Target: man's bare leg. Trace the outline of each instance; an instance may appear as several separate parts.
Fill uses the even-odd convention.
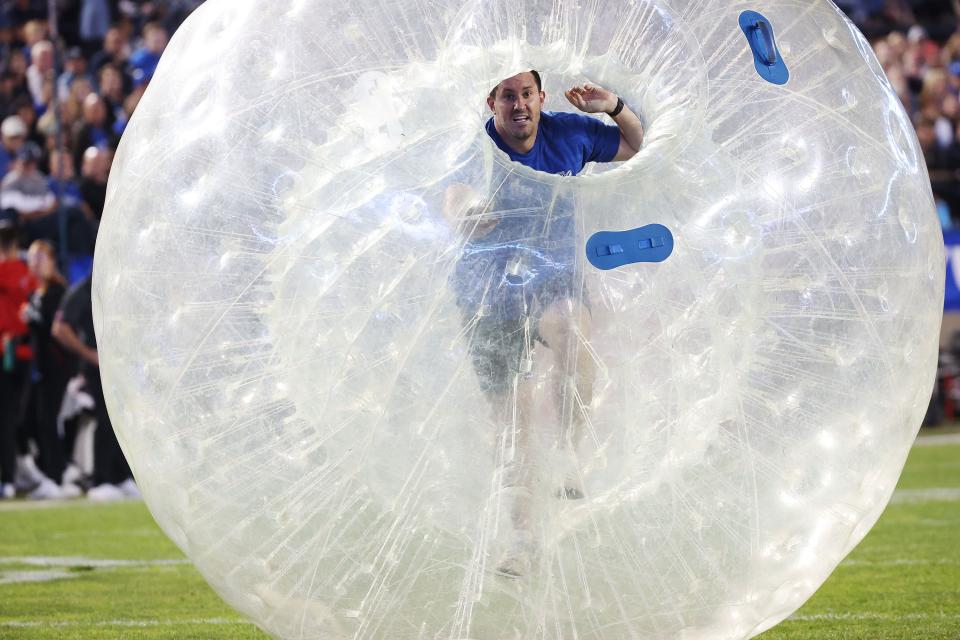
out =
[[[526,574],[530,569],[533,544],[532,504],[535,480],[535,466],[531,418],[533,405],[533,383],[515,375],[510,391],[495,400],[493,410],[495,423],[502,428],[497,455],[503,474],[501,486],[503,493],[501,498],[509,510],[511,530],[507,547],[497,565],[497,571],[503,575],[518,577]]]
[[[591,334],[591,318],[588,310],[577,300],[566,299],[554,303],[546,309],[540,321],[539,332],[554,355],[554,366],[551,372],[551,388],[553,400],[560,420],[558,436],[560,450],[575,463],[575,453],[582,439],[589,416],[595,370],[593,359],[586,346]],[[569,469],[564,482],[563,493],[565,497],[573,499],[583,498],[583,488],[578,468]]]

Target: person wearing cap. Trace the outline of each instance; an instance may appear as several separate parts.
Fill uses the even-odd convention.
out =
[[[71,86],[77,78],[90,78],[87,72],[87,61],[79,47],[71,47],[66,53],[64,63],[64,70],[58,78],[57,84],[58,96],[60,101],[66,101],[70,96]]]
[[[23,245],[27,246],[32,240],[39,239],[55,240],[58,233],[58,225],[54,213],[58,206],[57,198],[51,190],[47,178],[38,168],[44,154],[39,146],[32,142],[26,142],[19,150],[12,170],[0,184],[0,209],[11,209],[17,211]]]
[[[23,145],[27,137],[27,126],[19,116],[13,115],[5,118],[0,126],[0,138],[2,138],[2,142],[0,142],[0,176],[4,176],[8,173],[11,164],[17,153]]]

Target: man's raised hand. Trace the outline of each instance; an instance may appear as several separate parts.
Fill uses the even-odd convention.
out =
[[[581,86],[574,86],[563,94],[571,104],[584,113],[590,113],[611,112],[617,107],[617,96],[612,92],[603,88],[593,85],[588,84]]]

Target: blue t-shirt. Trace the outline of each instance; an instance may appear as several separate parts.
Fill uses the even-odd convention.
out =
[[[529,295],[541,297],[548,291],[551,296],[571,295],[575,287],[577,264],[575,210],[568,184],[552,184],[534,180],[506,168],[496,171],[492,181],[497,187],[488,210],[498,218],[497,225],[487,234],[470,240],[465,246],[454,274],[454,284],[459,305],[470,315],[482,306],[490,308],[490,313],[502,317],[516,317],[529,307]],[[486,125],[487,132],[497,145],[515,161],[537,170],[554,174],[575,175],[590,161],[612,161],[619,147],[620,133],[618,127],[604,124],[597,119],[577,114],[543,112],[541,116],[537,138],[530,152],[521,155],[508,148],[494,128],[492,118]]]
[[[617,126],[607,125],[595,118],[573,113],[545,111],[541,113],[537,136],[533,148],[525,154],[519,153],[507,146],[496,130],[492,116],[486,123],[487,132],[501,150],[508,154],[512,160],[537,170],[553,174],[576,175],[583,169],[587,162],[610,162],[615,157],[619,147],[620,131]]]

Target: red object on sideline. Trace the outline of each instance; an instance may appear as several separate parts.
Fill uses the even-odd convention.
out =
[[[5,344],[8,339],[15,340],[28,336],[28,328],[21,318],[21,309],[37,286],[37,282],[23,261],[17,259],[13,260],[0,260],[0,336]],[[15,356],[20,360],[30,360],[32,356],[32,351],[28,342],[20,340],[16,347]]]

